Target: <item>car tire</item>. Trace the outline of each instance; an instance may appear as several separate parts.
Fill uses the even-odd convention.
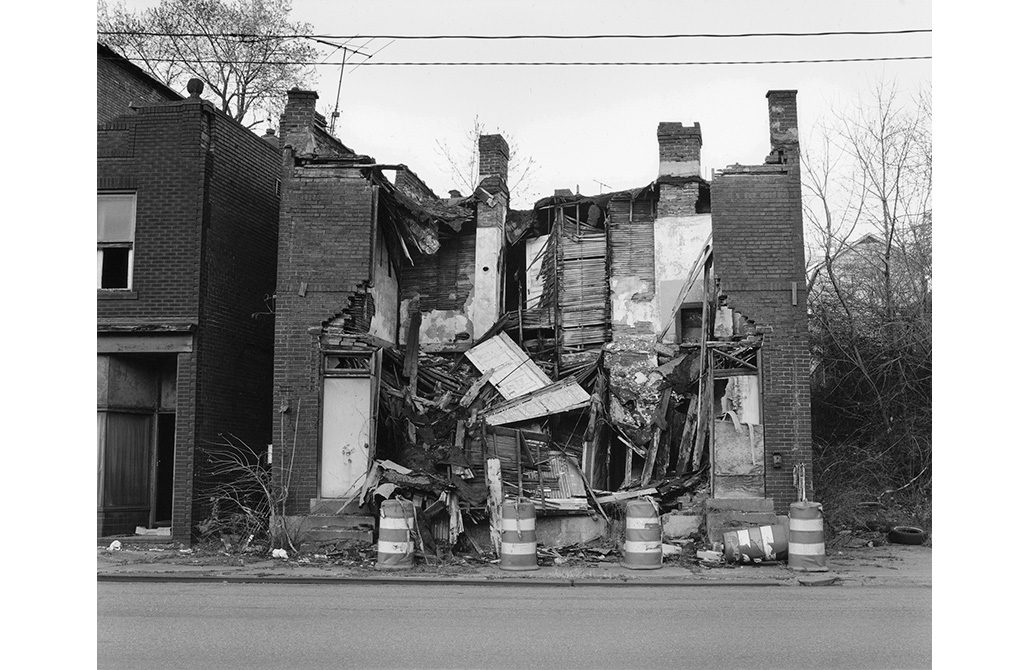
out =
[[[907,526],[894,526],[888,534],[888,540],[893,543],[897,544],[914,545],[921,545],[927,540],[927,532],[917,527]]]

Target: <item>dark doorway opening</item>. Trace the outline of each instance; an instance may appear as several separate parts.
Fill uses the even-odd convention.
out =
[[[172,505],[174,474],[175,414],[170,412],[162,412],[158,414],[157,437],[154,514],[155,526],[170,526],[172,517]]]

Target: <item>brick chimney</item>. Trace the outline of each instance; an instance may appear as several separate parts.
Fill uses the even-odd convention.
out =
[[[799,141],[798,137],[797,90],[769,90],[766,95],[768,102],[771,152],[765,163],[783,163],[797,165],[800,158]]]
[[[481,188],[491,197],[479,199],[477,203],[477,222],[472,311],[473,335],[476,339],[483,335],[499,318],[501,311],[501,302],[505,238],[504,230],[508,209],[508,196],[507,179],[509,155],[509,146],[500,134],[479,136],[479,172]]]
[[[502,135],[498,134],[482,135],[478,138],[479,157],[479,176],[481,181],[490,177],[497,177],[507,192],[507,183],[509,155],[509,147]],[[495,193],[493,179],[489,185],[483,187],[490,192]]]
[[[685,126],[679,122],[659,122],[657,133],[659,148],[659,177],[673,177],[700,176],[700,158],[702,142],[701,129],[699,123],[695,122],[692,126]]]

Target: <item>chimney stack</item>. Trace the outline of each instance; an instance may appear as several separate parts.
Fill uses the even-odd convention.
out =
[[[507,184],[509,153],[509,147],[502,135],[498,134],[491,135],[480,135],[478,140],[479,156],[479,176],[481,181],[489,177],[497,177],[507,192]],[[494,193],[493,183],[486,188],[489,192]]]
[[[796,96],[798,90],[769,90],[767,94],[769,113],[769,118],[771,153],[766,160],[767,163],[781,163],[798,165],[800,158],[797,106]]]
[[[692,126],[685,126],[679,122],[660,122],[657,131],[659,150],[659,177],[675,177],[700,176],[700,157],[702,142],[701,129],[699,123],[695,122]]]

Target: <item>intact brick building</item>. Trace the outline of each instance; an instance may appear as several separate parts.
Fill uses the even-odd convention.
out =
[[[195,499],[196,449],[220,440],[219,434],[232,434],[261,452],[271,440],[272,339],[279,198],[280,155],[277,143],[263,140],[195,95],[185,99],[98,43],[98,241],[97,250],[98,464],[98,535],[131,534],[138,528],[169,528],[173,540],[187,542],[206,504]]]

